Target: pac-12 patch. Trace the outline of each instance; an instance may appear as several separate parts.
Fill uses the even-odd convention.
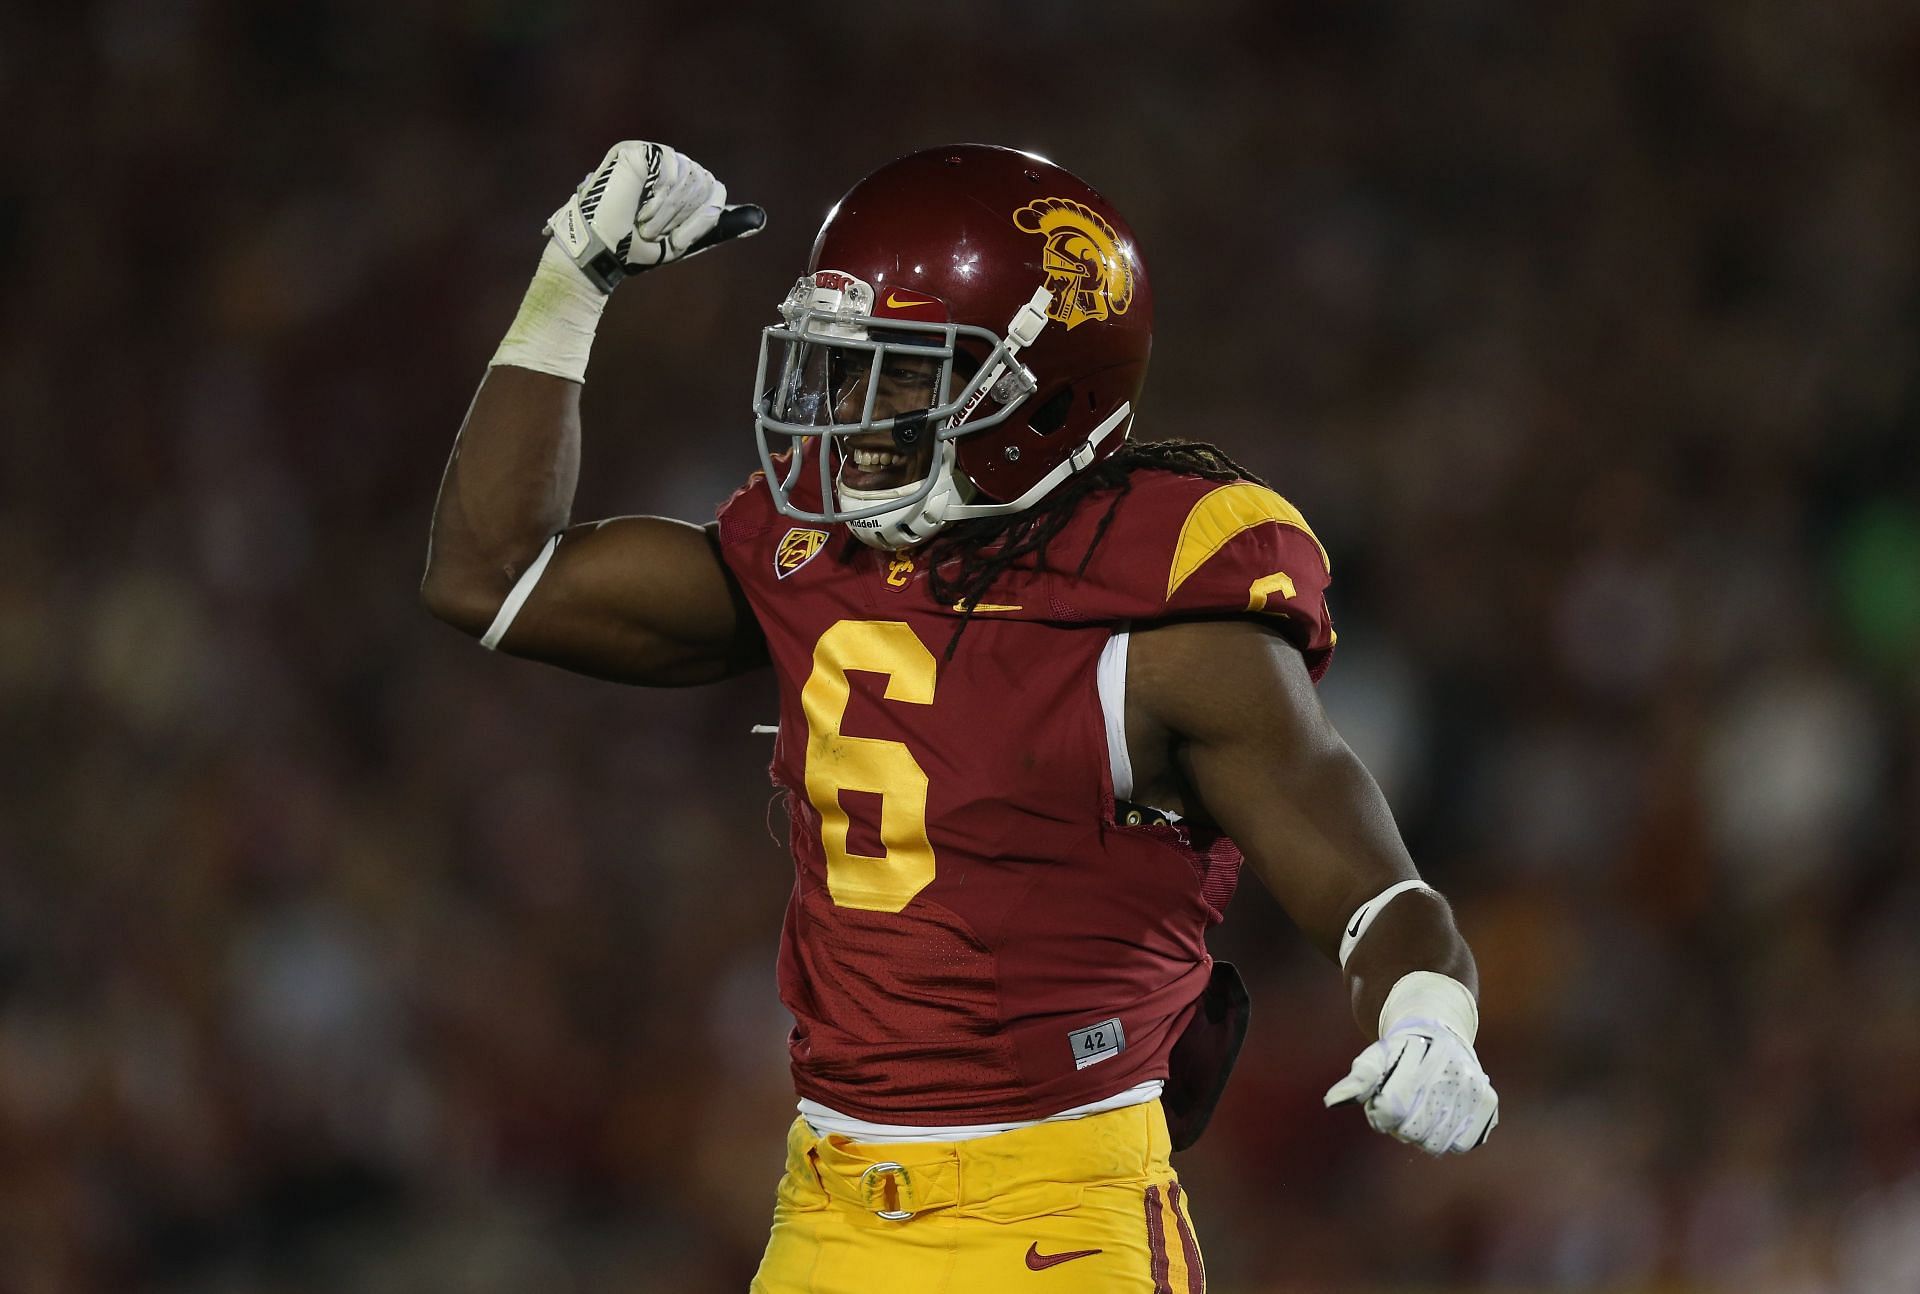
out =
[[[822,530],[796,527],[789,530],[778,543],[773,560],[776,577],[781,580],[792,574],[813,559],[824,547],[829,534]]]
[[[1077,1071],[1118,1054],[1126,1045],[1120,1019],[1116,1017],[1068,1033]]]

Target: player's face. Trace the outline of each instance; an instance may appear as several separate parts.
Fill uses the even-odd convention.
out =
[[[893,418],[932,407],[938,395],[941,361],[929,356],[888,354],[875,379],[870,356],[847,356],[846,369],[836,387],[835,419],[846,423],[859,421],[865,408],[870,380],[876,383],[872,416],[875,421]],[[855,489],[872,490],[893,488],[923,480],[930,467],[934,445],[933,429],[925,427],[912,447],[902,450],[889,433],[875,432],[847,438],[841,445],[845,460],[840,476],[842,483]]]

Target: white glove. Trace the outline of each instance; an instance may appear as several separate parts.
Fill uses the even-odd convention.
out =
[[[1462,1153],[1484,1143],[1498,1122],[1498,1097],[1473,1048],[1472,1039],[1477,1028],[1477,1008],[1463,984],[1432,972],[1415,972],[1399,980],[1383,1008],[1381,1037],[1357,1057],[1349,1074],[1327,1091],[1323,1101],[1329,1107],[1345,1102],[1360,1102],[1371,1127],[1433,1154]]]
[[[727,189],[709,171],[669,146],[642,141],[626,141],[614,146],[544,227],[558,248],[603,292],[609,292],[623,277],[688,257],[730,238],[750,236],[765,226],[765,210],[750,204],[727,206]]]

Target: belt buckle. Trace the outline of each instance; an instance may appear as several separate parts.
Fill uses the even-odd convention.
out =
[[[884,1220],[897,1221],[910,1219],[915,1215],[913,1210],[891,1210],[873,1207],[875,1192],[885,1190],[875,1179],[880,1174],[896,1175],[900,1188],[910,1188],[911,1178],[904,1166],[896,1161],[884,1161],[870,1166],[863,1171],[859,1180],[865,1202],[874,1214]]]

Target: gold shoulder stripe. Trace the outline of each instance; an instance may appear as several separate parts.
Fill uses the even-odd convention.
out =
[[[1272,522],[1298,529],[1312,539],[1329,574],[1330,564],[1325,550],[1299,511],[1288,501],[1266,487],[1245,481],[1220,485],[1195,503],[1183,524],[1170,569],[1166,597],[1169,601],[1180,586],[1228,543],[1235,536],[1258,525]]]

